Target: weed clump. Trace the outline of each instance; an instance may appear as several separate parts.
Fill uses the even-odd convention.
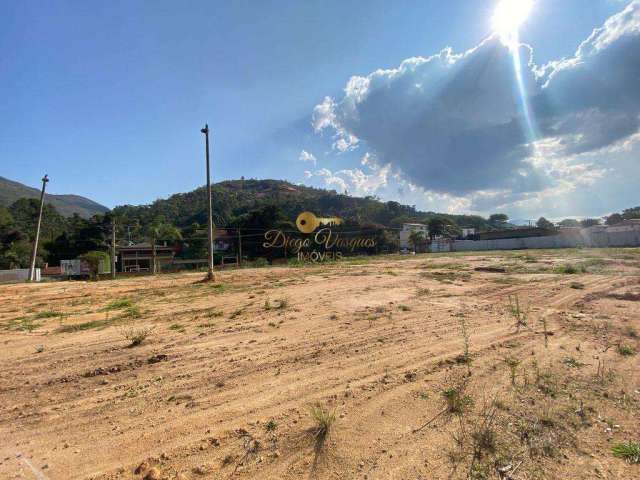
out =
[[[554,269],[555,273],[564,274],[573,274],[586,273],[587,269],[585,265],[581,264],[565,264],[558,266]]]
[[[520,305],[519,297],[517,295],[511,296],[510,294],[509,299],[509,310],[511,314],[515,320],[515,326],[518,333],[519,333],[521,327],[528,328],[528,319],[530,308],[530,304],[525,307]]]
[[[45,310],[47,311],[42,311],[37,313],[35,316],[36,319],[40,319],[58,317],[64,315],[60,312],[49,310]]]
[[[319,402],[311,406],[309,410],[311,416],[314,421],[314,436],[321,439],[325,438],[329,433],[336,419],[336,409],[331,410],[327,407],[323,406]]]
[[[464,386],[458,386],[452,387],[443,390],[442,395],[445,400],[447,413],[454,415],[461,415],[468,411],[473,405],[473,399],[468,395],[464,395]]]
[[[152,327],[131,327],[131,328],[122,329],[121,333],[124,338],[130,342],[129,346],[133,347],[141,345],[144,341],[151,333],[153,329]]]
[[[276,299],[273,303],[268,299],[265,300],[264,306],[264,310],[281,310],[285,309],[289,306],[289,302],[287,298],[282,298],[278,299]]]
[[[104,309],[105,311],[129,308],[133,306],[133,302],[129,299],[117,299],[107,304],[107,305]]]
[[[625,442],[618,443],[612,447],[612,451],[613,455],[617,457],[622,458],[628,462],[636,464],[640,463],[640,442],[629,441]]]
[[[517,370],[521,362],[518,358],[512,356],[504,358],[505,363],[509,369],[511,384],[514,388],[516,386],[516,382]]]
[[[136,306],[132,305],[123,310],[122,317],[129,318],[137,318],[141,317],[141,313],[140,309]]]
[[[625,459],[628,463],[640,463],[640,442],[635,442],[630,441],[617,443],[611,448],[611,451],[616,457]]]
[[[624,344],[620,344],[618,347],[618,353],[623,356],[631,356],[635,354],[636,353],[634,349],[630,345]]]
[[[265,423],[265,430],[268,432],[273,432],[277,429],[277,425],[278,426],[276,421],[272,419],[271,419]]]

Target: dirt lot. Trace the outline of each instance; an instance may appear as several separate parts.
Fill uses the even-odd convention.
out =
[[[640,355],[640,249],[612,249],[446,254],[358,259],[331,265],[232,270],[219,273],[215,283],[197,283],[202,274],[180,274],[96,282],[65,282],[0,286],[0,479],[139,479],[316,478],[320,479],[559,478],[640,479],[640,466],[613,455],[612,447],[621,441],[640,441]],[[314,403],[336,418],[324,436],[309,412]],[[141,345],[129,345],[136,333]],[[511,308],[517,299],[521,315]]]

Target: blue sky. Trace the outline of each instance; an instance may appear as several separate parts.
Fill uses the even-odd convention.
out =
[[[82,194],[108,206],[144,203],[203,184],[203,140],[199,130],[207,120],[211,129],[215,180],[238,178],[276,178],[395,200],[433,211],[489,213],[498,210],[522,218],[600,215],[638,203],[637,88],[628,91],[632,101],[622,104],[606,97],[638,81],[640,7],[637,2],[606,0],[537,0],[520,34],[524,86],[535,124],[536,138],[523,138],[524,118],[514,81],[513,52],[491,34],[495,0],[409,1],[265,1],[220,2],[3,2],[0,26],[0,175],[34,186],[45,171],[51,176],[50,192]],[[600,50],[577,55],[578,48],[593,32],[615,14],[604,34],[622,32]],[[589,87],[597,74],[619,83],[600,90]],[[427,61],[448,46],[451,50]],[[614,69],[592,71],[590,66]]]

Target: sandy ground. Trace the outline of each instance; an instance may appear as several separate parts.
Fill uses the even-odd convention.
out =
[[[197,283],[202,274],[175,274],[96,282],[59,282],[0,286],[0,479],[142,479],[311,478],[326,479],[553,478],[640,478],[640,468],[612,455],[611,446],[620,441],[640,440],[640,384],[638,332],[640,328],[640,249],[511,252],[380,257],[322,266],[251,269],[219,272],[214,284]],[[308,406],[317,402],[337,415],[327,436],[316,435]],[[474,404],[462,414],[447,413],[442,392],[456,385]],[[492,405],[495,440],[478,454],[476,430],[489,418],[487,405]],[[508,297],[530,307],[526,328],[516,329]],[[140,346],[130,347],[125,333],[148,326],[150,333]],[[463,323],[468,333],[469,363],[464,356]],[[568,264],[587,271],[574,274],[559,273]],[[507,359],[517,359],[513,386]],[[477,267],[504,267],[505,272],[476,271]],[[620,345],[632,348],[628,355],[620,354]],[[419,431],[413,431],[435,416],[435,420]],[[542,319],[547,320],[547,349]]]

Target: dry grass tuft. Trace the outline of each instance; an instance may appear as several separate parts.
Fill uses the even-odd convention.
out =
[[[312,405],[309,409],[310,414],[315,423],[313,430],[314,435],[318,438],[323,439],[327,436],[336,420],[336,409],[331,409],[318,403]]]
[[[144,341],[151,333],[153,331],[153,327],[131,327],[129,328],[125,328],[121,330],[121,334],[124,338],[130,342],[129,346],[133,347],[141,345]]]

